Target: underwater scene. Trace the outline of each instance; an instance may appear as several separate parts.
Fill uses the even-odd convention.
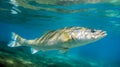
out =
[[[120,0],[0,0],[0,67],[120,67]]]

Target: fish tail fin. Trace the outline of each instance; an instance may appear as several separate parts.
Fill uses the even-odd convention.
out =
[[[22,46],[22,45],[25,40],[25,39],[21,37],[17,34],[13,32],[12,33],[12,38],[11,36],[12,39],[8,45],[10,47],[15,47]]]

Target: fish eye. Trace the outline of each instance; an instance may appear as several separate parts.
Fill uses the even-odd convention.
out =
[[[91,31],[92,33],[97,32],[93,29],[91,29]]]

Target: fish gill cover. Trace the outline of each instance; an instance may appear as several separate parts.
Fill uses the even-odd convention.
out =
[[[0,3],[0,65],[6,67],[120,67],[120,51],[119,47],[120,33],[120,0],[1,0]],[[107,31],[108,35],[106,37],[99,41],[90,44],[85,46],[77,47],[72,49],[66,54],[59,53],[58,51],[48,51],[42,52],[40,51],[35,54],[31,54],[31,48],[26,46],[14,47],[9,47],[7,46],[9,42],[11,39],[11,32],[15,32],[21,36],[28,39],[33,39],[42,36],[47,31],[60,29],[65,27],[69,27],[70,26],[80,26],[90,28],[103,30]]]

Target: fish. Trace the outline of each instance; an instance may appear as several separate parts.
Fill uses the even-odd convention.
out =
[[[47,32],[40,37],[33,39],[26,39],[20,36],[14,32],[12,32],[12,39],[8,45],[10,47],[28,46],[32,47],[31,48],[31,50],[32,54],[33,54],[41,50],[42,51],[57,50],[61,51],[59,52],[63,52],[63,53],[68,51],[69,49],[81,46],[86,45],[93,42],[97,41],[103,38],[107,35],[106,31],[93,29],[88,28],[84,27],[77,26],[74,26],[70,27],[66,27],[56,30],[54,30]]]

